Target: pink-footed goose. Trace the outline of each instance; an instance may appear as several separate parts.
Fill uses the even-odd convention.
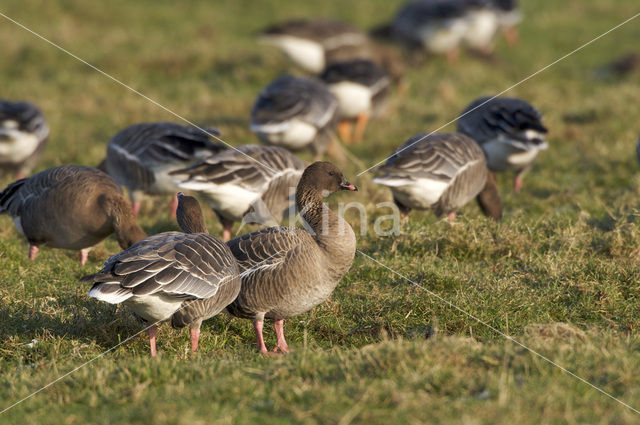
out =
[[[329,64],[318,77],[325,82],[338,101],[338,116],[341,121],[338,126],[338,131],[341,138],[345,143],[358,142],[362,140],[365,128],[370,118],[380,115],[383,111],[386,105],[391,79],[387,72],[381,67],[372,61],[364,59],[355,59]],[[355,128],[352,132],[352,124],[355,120]]]
[[[548,147],[544,137],[548,131],[541,121],[541,113],[525,101],[517,98],[498,98],[482,97],[474,101],[462,112],[457,124],[458,131],[474,139],[481,147],[485,153],[489,169],[496,172],[511,170],[517,171],[514,181],[514,193],[519,193],[522,186],[524,174],[531,169],[538,153]]]
[[[457,210],[476,196],[484,214],[496,220],[502,217],[502,205],[493,174],[488,170],[484,154],[478,145],[467,136],[455,133],[445,134],[433,134],[423,133],[410,138],[387,160],[386,164],[379,168],[379,175],[371,181],[390,187],[395,202],[404,216],[412,209],[430,209],[438,216],[445,214],[453,221]]]
[[[44,149],[49,132],[49,128],[41,111],[33,104],[26,102],[14,102],[0,99],[0,173],[12,173],[16,178],[26,177],[37,163]]]
[[[234,222],[242,220],[271,226],[279,224],[283,217],[294,205],[293,193],[305,167],[304,162],[285,149],[273,146],[244,145],[207,158],[186,169],[175,171],[171,173],[182,180],[177,184],[182,188],[198,192],[205,198],[218,217],[223,227],[223,241],[231,240],[231,230]]]
[[[241,282],[238,276],[238,266],[228,247],[218,239],[208,234],[198,202],[194,198],[178,193],[179,204],[177,210],[178,223],[185,233],[167,232],[151,236],[137,243],[126,250],[109,258],[98,273],[83,277],[80,281],[94,284],[88,295],[102,301],[114,304],[122,303],[132,310],[135,316],[143,322],[149,324],[148,331],[151,356],[156,357],[157,322],[170,321],[174,328],[190,327],[191,351],[197,351],[201,322],[217,314],[236,298],[240,289]]]
[[[240,267],[242,286],[237,299],[226,308],[230,314],[253,321],[259,349],[264,354],[268,353],[263,337],[264,318],[274,320],[277,342],[274,351],[288,352],[283,326],[284,319],[301,314],[326,300],[351,266],[355,254],[356,244],[355,234],[349,224],[323,203],[323,193],[331,193],[341,190],[357,190],[355,186],[347,182],[341,172],[332,163],[317,162],[306,168],[296,189],[296,203],[305,224],[304,228],[292,227],[273,227],[250,233],[231,240],[228,244]]]
[[[108,144],[106,158],[99,168],[111,175],[116,182],[126,187],[130,196],[134,213],[137,217],[144,194],[157,195],[166,195],[175,193],[179,188],[168,173],[174,170],[187,167],[199,159],[212,155],[227,148],[222,145],[212,143],[208,134],[196,128],[169,122],[138,123],[126,128],[115,135]],[[175,217],[177,201],[173,196],[170,206],[171,218]],[[206,129],[210,134],[219,135],[218,131],[214,129]]]
[[[262,31],[260,37],[262,42],[278,47],[297,65],[307,71],[314,74],[319,73],[324,67],[333,62],[341,60],[357,58],[369,58],[372,53],[368,36],[361,31],[345,23],[337,21],[317,19],[318,20],[292,20],[276,24]]]
[[[336,124],[338,103],[325,84],[321,81],[314,78],[299,77],[287,75],[278,78],[267,86],[259,95],[251,110],[251,131],[255,132],[260,140],[266,144],[284,147],[292,151],[311,150],[315,156],[316,161],[321,157],[332,141]]]
[[[86,264],[89,248],[114,232],[120,246],[124,249],[147,236],[138,225],[129,205],[123,196],[122,190],[108,175],[94,168],[75,166],[62,166],[48,169],[32,176],[12,183],[0,193],[0,213],[8,213],[13,219],[18,231],[25,236],[30,245],[29,258],[34,260],[41,244],[56,248],[81,250],[80,259],[82,264]]]

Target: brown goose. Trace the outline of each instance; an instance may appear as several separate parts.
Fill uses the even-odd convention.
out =
[[[198,202],[194,198],[178,193],[177,219],[180,226],[187,233],[167,232],[151,236],[137,243],[126,250],[109,258],[100,272],[81,278],[82,282],[94,283],[89,296],[113,304],[122,303],[131,309],[137,318],[150,325],[148,329],[151,356],[156,357],[157,322],[170,320],[172,327],[179,328],[190,326],[191,350],[197,351],[201,322],[217,314],[236,298],[240,289],[241,282],[238,276],[238,266],[228,247],[216,238],[208,235]]]
[[[0,193],[0,213],[8,213],[13,219],[17,229],[26,237],[30,245],[29,256],[31,260],[35,259],[40,245],[66,249],[81,250],[80,259],[83,266],[87,260],[89,248],[115,232],[118,242],[123,250],[147,236],[138,225],[129,205],[123,196],[121,188],[106,174],[94,168],[69,165],[51,168],[11,184]]]
[[[262,224],[277,225],[293,204],[291,189],[296,187],[305,167],[304,162],[285,149],[275,146],[244,145],[212,156],[186,169],[173,171],[171,175],[184,176],[184,180],[178,183],[179,187],[201,193],[215,212],[223,226],[223,241],[231,240],[231,230],[234,222],[251,218],[251,222]],[[246,215],[253,209],[253,214]]]
[[[371,181],[390,187],[396,204],[405,216],[412,209],[430,209],[438,216],[445,214],[453,221],[457,210],[476,196],[484,214],[498,221],[502,215],[502,206],[493,175],[488,171],[484,153],[477,144],[467,136],[457,133],[428,135],[424,133],[410,138],[387,160],[386,164],[379,169],[380,175]]]
[[[49,132],[49,128],[40,110],[33,104],[26,102],[13,102],[0,99],[0,172],[12,173],[18,178],[26,177],[38,161],[44,149]]]
[[[113,177],[115,181],[127,188],[130,196],[134,213],[137,217],[144,194],[158,195],[175,193],[179,188],[168,173],[173,170],[189,166],[197,160],[224,150],[226,147],[211,142],[209,135],[196,128],[169,122],[137,123],[117,133],[109,142],[106,159],[100,168]],[[170,208],[171,217],[175,217],[177,203],[176,198],[172,197]],[[218,131],[214,129],[206,129],[210,134],[219,135]]]
[[[355,235],[350,225],[323,203],[322,194],[335,192],[339,190],[358,190],[355,186],[347,182],[343,175],[332,163],[317,162],[306,168],[296,189],[296,203],[305,224],[305,228],[289,227],[272,227],[244,235],[227,243],[238,262],[241,271],[242,287],[237,299],[227,307],[227,311],[234,316],[253,320],[259,349],[264,355],[268,352],[262,336],[264,318],[273,319],[277,338],[277,345],[274,351],[288,352],[283,327],[284,319],[304,313],[327,299],[351,265],[355,254],[356,242]]]

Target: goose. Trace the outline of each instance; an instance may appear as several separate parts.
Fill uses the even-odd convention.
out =
[[[315,20],[292,20],[272,25],[261,32],[260,39],[266,44],[273,45],[280,49],[298,66],[310,73],[316,74],[322,71],[328,64],[338,60],[357,58],[367,58],[371,56],[371,48],[368,36],[359,30],[343,22],[323,19]]]
[[[498,8],[487,0],[466,0],[465,8],[466,30],[462,41],[470,48],[481,53],[487,54],[491,54],[493,47],[493,41],[500,25],[499,17],[500,17]]]
[[[327,162],[316,162],[306,168],[296,189],[296,203],[304,223],[304,228],[294,227],[273,227],[253,232],[231,240],[227,243],[238,262],[242,284],[238,298],[226,308],[231,315],[252,320],[256,334],[259,352],[268,354],[263,335],[264,318],[274,320],[277,342],[274,352],[290,352],[284,335],[284,319],[304,313],[327,299],[341,279],[350,268],[354,258],[356,246],[355,234],[349,224],[323,203],[323,193],[333,193],[340,190],[356,191],[356,187],[348,182],[336,166]]]
[[[456,133],[436,134],[422,133],[408,139],[378,170],[380,174],[371,181],[391,188],[394,201],[405,219],[411,209],[431,209],[437,216],[446,215],[452,223],[456,217],[456,211],[476,196],[484,214],[495,220],[500,220],[502,215],[502,205],[493,174],[488,171],[484,154],[476,142],[464,135]]]
[[[445,54],[450,63],[456,62],[458,55],[458,48],[466,33],[468,25],[467,16],[467,8],[464,0],[418,0],[406,4],[398,11],[391,24],[390,32],[393,37],[414,50],[421,49],[433,54]]]
[[[497,18],[498,27],[502,32],[504,37],[508,44],[513,45],[517,43],[519,36],[516,26],[522,19],[522,13],[519,7],[518,0],[491,0],[491,2]]]
[[[314,78],[286,75],[278,78],[267,86],[259,95],[251,110],[251,131],[255,132],[260,140],[265,144],[281,146],[292,151],[309,149],[314,153],[316,160],[320,158],[332,140],[336,119],[338,103],[324,83]]]
[[[161,195],[176,193],[178,187],[168,173],[173,170],[189,166],[198,159],[220,152],[227,148],[211,142],[208,134],[196,128],[169,122],[152,122],[132,125],[117,133],[108,144],[106,158],[100,168],[112,176],[117,183],[127,188],[135,216],[138,216],[144,194]],[[174,196],[170,205],[170,214],[174,219],[177,206],[177,201]],[[216,129],[206,129],[210,134],[219,135]]]
[[[169,321],[174,328],[190,327],[191,352],[198,350],[201,323],[224,309],[238,294],[241,282],[238,275],[238,266],[228,247],[218,239],[208,234],[198,202],[195,198],[178,193],[177,220],[183,232],[165,232],[151,236],[135,244],[126,250],[109,258],[98,273],[81,278],[81,282],[94,284],[87,296],[113,304],[121,303],[128,307],[139,320],[149,325],[147,329],[149,340],[151,357],[156,357],[157,322]]]
[[[26,102],[14,102],[0,99],[0,172],[13,174],[18,179],[25,177],[30,173],[38,161],[44,149],[49,133],[49,128],[41,111],[33,104]]]
[[[331,64],[320,74],[320,79],[324,81],[338,101],[338,116],[341,120],[338,129],[341,139],[348,143],[352,141],[357,142],[361,141],[367,124],[371,116],[380,115],[386,105],[391,79],[385,70],[372,61],[365,59],[355,59]],[[352,136],[352,125],[353,121],[357,122]]]
[[[125,249],[147,236],[138,225],[129,205],[122,195],[122,190],[108,175],[94,168],[70,165],[51,168],[38,173],[28,178],[21,179],[7,186],[0,194],[0,214],[7,213],[11,216],[18,231],[25,236],[30,245],[28,257],[31,261],[35,259],[41,245],[57,248],[80,250],[80,260],[82,265],[86,264],[90,248],[114,232],[120,246]]]
[[[542,124],[540,112],[524,100],[504,97],[500,98],[482,97],[474,101],[463,110],[457,123],[458,132],[465,134],[473,139],[481,146],[485,153],[489,169],[495,172],[499,172],[507,170],[515,170],[514,189],[515,193],[519,193],[521,189],[524,175],[532,166],[539,152],[548,148],[545,138],[548,129]]]
[[[174,171],[170,174],[180,177],[179,188],[195,191],[203,195],[218,217],[223,227],[223,241],[231,240],[231,230],[234,222],[242,220],[253,208],[252,221],[262,224],[277,225],[292,205],[292,197],[291,189],[296,187],[305,167],[305,163],[285,149],[275,146],[267,146],[245,145],[219,153],[203,160],[188,168]]]

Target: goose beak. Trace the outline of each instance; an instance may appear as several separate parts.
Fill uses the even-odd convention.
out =
[[[340,185],[340,189],[343,190],[356,191],[358,190],[356,186],[346,181],[343,181]]]
[[[184,196],[185,196],[184,193],[180,192],[178,192],[176,196],[177,198],[178,199],[179,199]]]

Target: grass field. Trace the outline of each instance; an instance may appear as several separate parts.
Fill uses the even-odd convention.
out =
[[[374,208],[376,203],[391,200],[387,190],[370,183],[371,175],[355,176],[416,133],[434,129],[454,119],[471,100],[508,87],[640,11],[636,0],[525,1],[520,44],[512,48],[499,39],[495,63],[464,55],[455,67],[439,57],[407,71],[408,95],[394,95],[388,115],[370,125],[363,144],[350,148],[362,163],[351,163],[342,170],[362,190],[335,199],[364,202],[370,212],[367,235],[358,236],[358,249],[399,273],[395,274],[360,254],[328,302],[285,324],[294,354],[279,358],[264,358],[255,353],[251,323],[222,315],[204,323],[199,354],[189,357],[187,332],[160,327],[158,359],[150,360],[145,336],[136,337],[0,415],[0,423],[76,424],[145,423],[163,424],[256,423],[348,424],[353,423],[638,424],[639,415],[447,304],[444,299],[639,410],[640,387],[636,373],[640,368],[640,180],[634,146],[640,132],[640,76],[597,81],[592,75],[599,66],[638,47],[640,20],[635,20],[515,88],[508,95],[525,98],[543,112],[550,146],[527,176],[522,194],[513,195],[510,174],[498,178],[506,211],[501,224],[484,219],[474,203],[464,207],[454,227],[428,213],[414,211],[399,237],[379,238],[372,233],[373,219],[388,212]],[[221,129],[223,139],[235,145],[257,142],[248,129],[249,110],[259,90],[281,72],[296,72],[279,52],[257,44],[254,33],[266,24],[294,16],[335,16],[367,29],[392,15],[400,0],[306,1],[263,0],[207,1],[87,1],[3,0],[0,11],[188,119]],[[95,247],[85,268],[79,265],[73,252],[43,248],[36,262],[26,260],[27,245],[5,215],[0,220],[0,411],[143,329],[126,310],[89,299],[79,277],[97,270],[107,256],[119,250],[114,237]],[[178,119],[0,16],[0,82],[2,98],[31,100],[41,106],[51,126],[49,145],[38,170],[64,164],[96,165],[102,158],[109,138],[134,122]],[[148,233],[177,229],[164,208],[170,199],[151,199],[142,207],[141,224]],[[212,234],[219,235],[222,229],[209,209],[205,215]],[[265,338],[273,345],[275,337],[270,326]]]

